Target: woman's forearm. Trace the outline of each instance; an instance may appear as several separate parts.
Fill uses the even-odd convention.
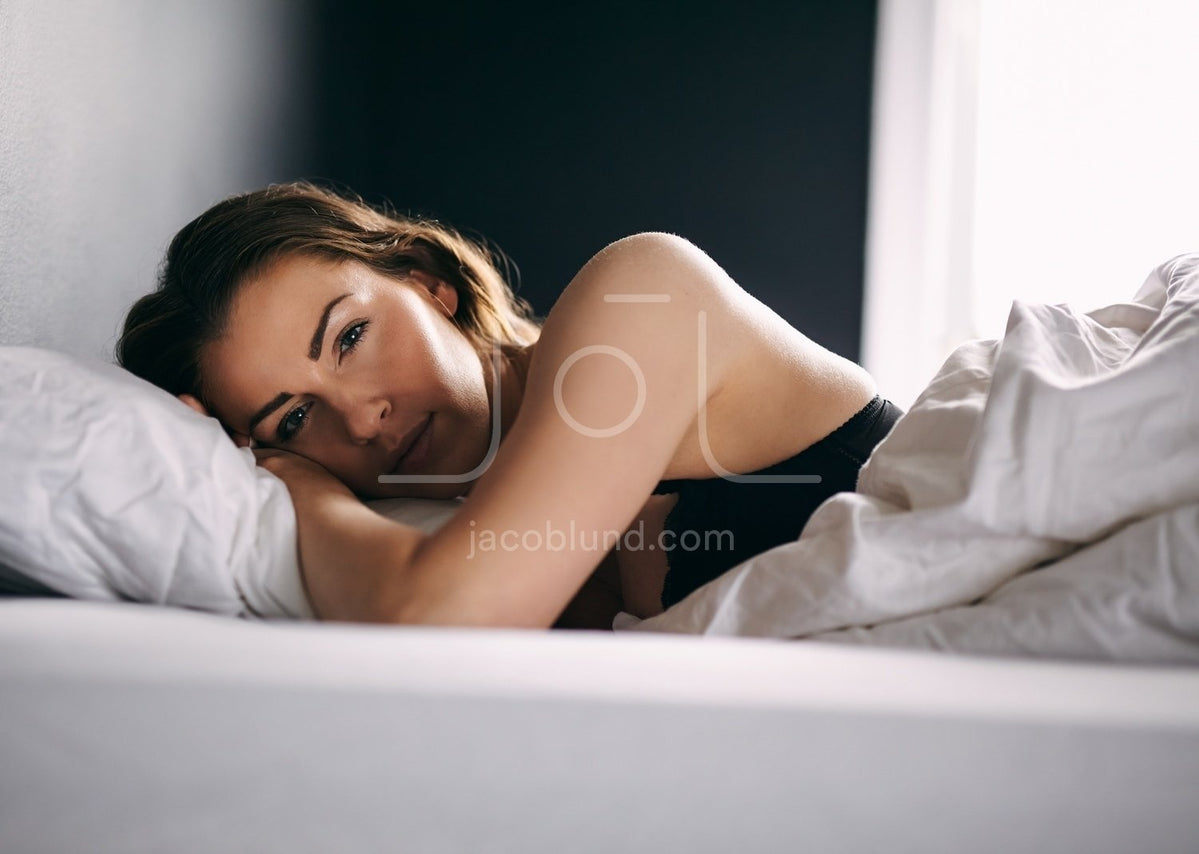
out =
[[[389,614],[378,609],[386,594],[393,596],[396,590],[403,587],[411,556],[425,535],[420,530],[383,517],[347,490],[343,493],[301,494],[297,507],[300,559],[306,587],[315,612],[323,619],[363,622],[390,622]]]
[[[303,581],[311,606],[319,619],[364,622],[390,622],[390,614],[380,605],[395,598],[396,592],[404,588],[404,575],[411,562],[411,557],[425,536],[421,530],[386,518],[363,503],[349,488],[320,467],[294,455],[273,454],[269,459],[261,452],[259,463],[283,480],[289,491],[297,519],[299,559]]]

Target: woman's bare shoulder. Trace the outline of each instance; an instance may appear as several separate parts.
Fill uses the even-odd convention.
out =
[[[614,241],[593,255],[572,279],[547,316],[532,362],[554,362],[552,371],[559,372],[565,359],[573,366],[584,354],[603,353],[625,361],[631,376],[636,379],[637,365],[611,343],[633,330],[639,333],[637,348],[673,359],[692,381],[692,389],[700,379],[714,392],[730,364],[724,353],[709,351],[702,366],[697,360],[701,344],[737,332],[747,295],[709,255],[685,238],[665,232],[639,232]]]
[[[819,345],[744,288],[701,248],[678,235],[645,231],[608,244],[589,261],[571,284],[573,294],[564,294],[559,318],[578,312],[586,322],[600,322],[593,308],[601,301],[613,307],[602,315],[612,323],[643,323],[646,351],[666,351],[681,364],[675,375],[697,395],[696,418],[682,436],[664,476],[668,478],[716,476],[716,469],[749,472],[790,456],[842,423],[876,393],[873,381],[861,366]]]
[[[616,283],[627,284],[633,292],[645,296],[667,293],[679,297],[686,296],[702,303],[719,304],[721,299],[734,296],[740,288],[720,265],[698,246],[682,236],[665,232],[638,232],[613,241],[594,254],[582,268],[571,283],[572,287],[584,288],[596,279],[605,280],[609,286]]]

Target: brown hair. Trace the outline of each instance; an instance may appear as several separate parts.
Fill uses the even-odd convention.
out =
[[[505,272],[515,268],[504,253],[480,235],[475,239],[437,221],[374,208],[350,193],[335,192],[304,181],[277,185],[228,198],[206,211],[179,231],[168,248],[155,291],[138,299],[129,310],[115,351],[119,365],[173,394],[192,393],[208,406],[200,364],[201,348],[222,336],[233,299],[241,284],[286,253],[309,253],[333,258],[357,260],[385,275],[403,279],[416,269],[446,282],[459,293],[453,319],[480,355],[496,344],[504,351],[536,342],[542,321],[525,300],[516,296]]]

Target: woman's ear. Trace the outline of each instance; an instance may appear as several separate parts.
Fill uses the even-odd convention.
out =
[[[213,417],[202,403],[195,396],[188,394],[179,394],[178,399],[197,412],[207,417]],[[222,426],[227,434],[238,447],[252,447],[252,438],[245,434],[234,431],[230,429],[222,423]]]
[[[178,394],[178,399],[202,415],[209,416],[209,413],[202,403],[195,396],[188,394]]]
[[[412,270],[408,275],[414,281],[422,287],[436,303],[439,303],[444,310],[448,318],[452,320],[458,306],[458,293],[453,287],[442,280],[421,270]]]
[[[458,292],[453,287],[441,280],[438,279],[433,294],[446,310],[448,317],[452,320],[456,312],[458,303]]]
[[[226,428],[226,432],[230,437],[236,446],[240,447],[254,448],[255,446],[252,437]]]

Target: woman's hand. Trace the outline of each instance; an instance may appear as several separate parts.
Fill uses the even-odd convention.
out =
[[[353,495],[349,488],[321,465],[307,458],[285,450],[270,448],[251,448],[258,465],[281,479],[293,495],[293,501],[301,491],[307,494],[332,491]]]

